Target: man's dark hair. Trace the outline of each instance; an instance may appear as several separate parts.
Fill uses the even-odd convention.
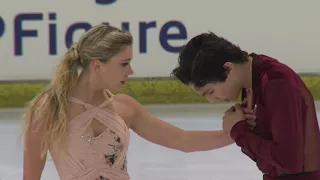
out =
[[[172,71],[171,75],[176,79],[187,85],[192,84],[198,87],[202,87],[208,83],[220,82],[224,82],[227,76],[228,70],[222,66],[227,62],[238,63],[245,63],[248,59],[248,53],[242,50],[237,46],[225,39],[216,35],[211,32],[203,33],[191,39],[182,49],[179,55],[178,62],[178,66]]]

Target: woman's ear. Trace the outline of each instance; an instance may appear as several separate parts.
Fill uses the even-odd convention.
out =
[[[100,66],[100,61],[98,60],[93,60],[92,63],[92,67],[94,72],[97,73],[99,72],[100,68],[101,64]]]

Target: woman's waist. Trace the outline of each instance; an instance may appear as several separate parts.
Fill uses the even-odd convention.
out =
[[[95,179],[104,180],[129,180],[130,178],[128,173],[127,172],[127,171],[120,169],[122,168],[112,167],[106,166],[105,164],[101,164],[90,168],[82,170],[77,173],[71,174],[73,175],[68,175],[61,177],[61,180],[91,180]]]

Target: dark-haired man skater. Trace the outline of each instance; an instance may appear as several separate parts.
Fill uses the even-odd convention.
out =
[[[229,132],[232,138],[245,154],[255,161],[257,166],[263,174],[263,180],[270,180],[276,179],[287,180],[316,180],[320,179],[319,171],[320,153],[319,145],[320,141],[319,134],[319,128],[313,96],[300,78],[292,69],[273,58],[265,55],[261,55],[253,53],[249,54],[227,40],[210,32],[201,34],[191,39],[181,51],[179,56],[178,65],[172,72],[172,75],[183,83],[191,87],[200,95],[204,96],[209,102],[226,101],[236,100],[240,93],[245,97],[244,89],[252,90],[252,100],[247,99],[247,104],[252,103],[252,107],[244,107],[238,104],[226,111],[223,120],[223,127],[225,131]],[[248,128],[249,124],[245,120],[245,113],[255,113],[256,117],[256,125],[254,129]]]

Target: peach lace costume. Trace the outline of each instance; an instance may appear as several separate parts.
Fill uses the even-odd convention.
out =
[[[54,163],[61,180],[97,180],[95,179],[104,180],[129,180],[129,176],[127,172],[127,165],[126,156],[129,144],[130,134],[129,130],[124,121],[117,113],[111,110],[104,108],[113,101],[113,94],[109,91],[105,90],[103,95],[107,98],[100,106],[94,106],[72,97],[68,99],[70,102],[82,105],[85,107],[86,111],[80,114],[71,120],[69,125],[67,154],[66,152],[56,158],[53,158]],[[106,131],[95,137],[91,137],[85,134],[87,128],[94,119],[106,126]]]

